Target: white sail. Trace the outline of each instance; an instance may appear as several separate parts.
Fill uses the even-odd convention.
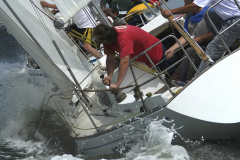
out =
[[[69,66],[72,70],[75,75],[77,80],[80,82],[89,74],[89,67],[91,67],[89,63],[80,51],[68,37],[64,31],[60,30],[56,30],[53,25],[53,21],[43,13],[39,12],[46,26],[45,29],[39,18],[39,17],[30,1],[23,0],[7,1],[14,11],[25,25],[31,34],[34,36],[41,47],[40,47],[33,41],[25,30],[8,8],[2,0],[0,0],[0,19],[8,29],[8,30],[39,65],[43,71],[45,73],[56,83],[63,93],[67,94],[71,94],[74,85],[74,81],[67,69],[59,54],[54,46],[52,42],[52,37],[59,47]],[[38,0],[32,0],[32,2],[40,8],[42,8]],[[90,79],[86,79],[81,85],[83,87],[88,83]],[[49,35],[47,32],[48,29]],[[43,49],[42,51],[41,46]]]
[[[90,1],[91,3],[91,0],[53,0],[56,5],[60,11],[63,16],[64,20],[64,22],[70,21],[68,20],[71,19],[75,14],[86,6],[87,6]]]

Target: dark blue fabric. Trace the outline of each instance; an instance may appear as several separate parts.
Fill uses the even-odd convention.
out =
[[[141,13],[141,16],[140,18],[140,15],[135,15],[129,20],[128,25],[132,25],[135,26],[139,23],[140,25],[142,22],[142,20],[143,18],[143,20],[145,23],[146,25],[146,21],[145,18]],[[141,20],[141,17],[142,17],[142,18]]]
[[[140,15],[135,15],[129,20],[128,25],[132,25],[135,26],[139,23],[142,23],[142,21],[140,17]],[[128,11],[128,12],[133,8],[138,5],[142,4],[142,2],[134,2]],[[146,22],[145,18],[141,13],[141,16],[144,22]]]
[[[195,24],[200,22],[203,18],[203,16],[205,12],[209,7],[210,6],[205,6],[207,7],[204,7],[202,11],[201,11],[197,14],[195,15],[191,14],[186,17],[184,25],[185,30],[188,32],[188,23],[190,15],[191,15],[191,18],[190,19],[192,24]],[[214,9],[209,10],[211,11]]]
[[[163,59],[165,60],[156,66],[158,69],[159,67],[161,71],[165,70],[166,69],[172,65],[172,62],[170,60],[166,59],[165,53],[167,49],[166,48],[162,43],[163,54],[162,57],[160,61],[164,60]],[[172,68],[167,71],[169,73],[165,75],[167,76],[170,75],[171,77],[174,72],[174,69]],[[171,78],[169,77],[168,77],[166,78]]]

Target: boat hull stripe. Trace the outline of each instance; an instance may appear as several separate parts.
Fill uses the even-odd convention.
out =
[[[102,147],[116,142],[121,140],[125,138],[121,138],[119,139],[118,139],[109,143],[95,147],[86,149],[82,149],[85,150],[90,150]]]

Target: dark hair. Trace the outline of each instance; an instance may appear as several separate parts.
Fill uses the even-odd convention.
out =
[[[111,8],[103,8],[102,10],[104,14],[107,13],[106,17],[107,16],[111,16],[112,10]]]
[[[115,28],[113,27],[108,26],[104,24],[99,24],[99,25],[95,27],[93,32],[93,36],[96,40],[97,42],[102,43],[103,40],[104,42],[104,40],[112,44],[114,44],[116,41],[117,33]]]
[[[112,7],[112,13],[114,14],[115,13],[119,14],[119,9],[116,7]]]

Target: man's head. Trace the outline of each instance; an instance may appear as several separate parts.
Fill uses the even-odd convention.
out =
[[[113,27],[108,26],[103,24],[100,24],[94,28],[93,34],[93,38],[95,38],[97,42],[101,43],[103,42],[109,44],[114,44],[116,41],[117,33],[115,28]]]
[[[112,13],[116,16],[120,15],[119,14],[119,9],[116,7],[112,7]]]

